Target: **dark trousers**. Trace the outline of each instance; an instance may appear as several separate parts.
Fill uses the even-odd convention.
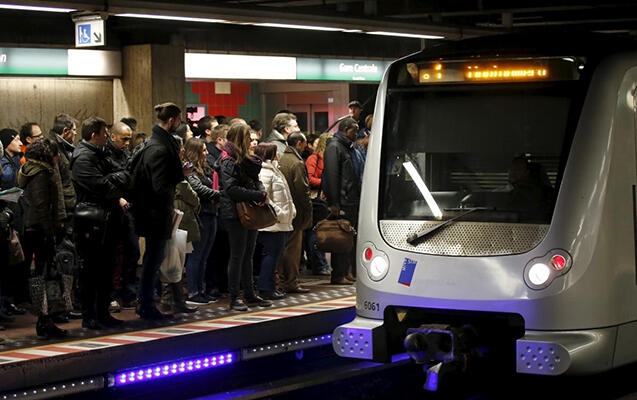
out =
[[[206,291],[209,293],[217,290],[221,293],[227,292],[228,277],[227,273],[228,269],[229,255],[229,244],[228,233],[224,225],[224,220],[217,216],[217,221],[218,225],[217,230],[212,248],[208,257],[205,275],[206,285]]]
[[[76,244],[78,252],[83,261],[79,275],[80,297],[82,305],[82,315],[85,320],[93,318],[101,319],[109,315],[108,310],[111,296],[112,280],[116,262],[116,250],[118,239],[116,234],[119,230],[119,224],[112,220],[107,223],[106,231],[101,238],[101,233],[94,235],[79,231],[75,232]]]
[[[244,297],[247,299],[254,297],[254,292],[252,282],[253,273],[252,268],[253,264],[253,255],[255,247],[257,234],[257,230],[249,230],[243,227],[238,220],[231,220],[229,219],[223,222],[227,228],[230,245],[230,257],[228,265],[228,288],[231,299],[236,299],[240,293],[240,289],[244,289]]]
[[[199,214],[200,226],[200,241],[193,241],[193,252],[187,255],[186,263],[185,263],[188,293],[191,297],[199,293],[204,293],[204,284],[208,258],[214,243],[217,230],[217,216],[209,214]]]
[[[155,307],[153,294],[155,279],[165,255],[167,239],[148,236],[145,239],[145,249],[142,266],[142,270],[138,294],[138,303],[140,308],[150,308]]]
[[[131,214],[124,214],[121,226],[121,231],[119,235],[120,240],[117,249],[117,259],[113,279],[113,287],[115,291],[112,296],[112,299],[120,299],[124,301],[128,301],[133,300],[137,291],[137,268],[140,255],[139,238],[135,232]]]
[[[278,260],[283,252],[286,243],[288,232],[275,232],[261,231],[258,235],[258,240],[262,245],[262,255],[258,282],[257,285],[259,291],[273,291],[276,289],[275,280],[276,265]]]

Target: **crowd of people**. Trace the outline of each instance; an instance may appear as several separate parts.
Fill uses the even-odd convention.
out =
[[[141,319],[158,320],[169,318],[172,312],[190,313],[227,295],[231,311],[245,311],[252,307],[268,307],[290,293],[306,293],[311,290],[301,285],[300,274],[303,267],[315,274],[330,276],[330,284],[351,285],[356,281],[354,253],[327,255],[314,247],[312,197],[324,198],[332,215],[347,218],[356,227],[362,175],[372,116],[359,123],[361,103],[350,102],[350,116],[340,121],[337,133],[303,134],[293,113],[283,109],[273,117],[270,130],[264,132],[260,121],[208,116],[196,121],[182,121],[182,110],[172,102],[154,106],[157,119],[150,135],[137,132],[137,121],[129,116],[111,124],[95,115],[80,122],[67,113],[57,115],[48,134],[35,122],[24,123],[19,132],[9,128],[0,130],[0,159],[2,163],[0,213],[0,325],[29,310],[38,317],[35,328],[38,338],[57,338],[69,335],[57,325],[81,317],[83,328],[94,330],[119,326],[124,322],[111,314],[123,308],[133,309]],[[236,203],[245,201],[271,205],[278,215],[276,224],[259,230],[245,228],[238,219]],[[182,231],[186,250],[178,250],[176,233]],[[21,257],[14,257],[16,235],[22,248]],[[21,188],[21,195],[15,196],[16,188]],[[165,273],[164,268],[172,268],[173,273]]]

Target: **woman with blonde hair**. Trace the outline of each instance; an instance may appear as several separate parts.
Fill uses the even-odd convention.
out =
[[[271,301],[263,299],[255,294],[253,286],[253,256],[257,235],[257,230],[244,228],[238,218],[236,207],[237,202],[250,201],[259,204],[267,204],[269,200],[265,189],[259,178],[262,163],[260,159],[250,154],[250,127],[245,123],[239,122],[231,125],[227,135],[227,141],[223,148],[220,164],[221,187],[223,191],[221,198],[221,212],[223,223],[228,233],[230,246],[230,257],[228,265],[228,288],[230,295],[229,309],[236,311],[247,311],[249,306],[267,307],[272,305]],[[239,297],[242,288],[245,302]]]

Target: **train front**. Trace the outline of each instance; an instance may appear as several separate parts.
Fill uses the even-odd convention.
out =
[[[604,311],[613,302],[591,295],[605,284],[591,261],[599,241],[595,233],[580,232],[599,224],[599,212],[589,203],[596,200],[603,211],[609,160],[603,146],[609,146],[620,76],[611,82],[592,81],[590,60],[565,52],[504,54],[495,52],[455,54],[431,50],[392,63],[379,88],[363,184],[357,246],[357,318],[334,331],[333,347],[340,356],[388,362],[394,354],[407,353],[428,372],[426,387],[434,391],[442,374],[496,367],[528,374],[586,373],[610,368],[617,318]],[[587,100],[597,116],[589,132],[581,126]],[[596,153],[572,155],[574,148],[583,149],[602,146]],[[609,92],[612,99],[590,100],[590,90],[597,90],[596,99]],[[631,235],[631,223],[619,231]],[[586,136],[575,144],[576,131]],[[579,271],[573,267],[575,258],[581,261]],[[589,87],[610,84],[610,90]],[[599,127],[603,134],[592,133]]]

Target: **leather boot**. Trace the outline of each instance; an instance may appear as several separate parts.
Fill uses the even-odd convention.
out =
[[[36,325],[36,333],[39,338],[63,338],[67,336],[69,331],[58,328],[53,322],[50,316],[46,315],[39,315]]]
[[[171,288],[172,293],[174,302],[173,308],[174,312],[179,313],[193,313],[197,311],[198,307],[194,306],[190,306],[186,304],[183,291],[179,282],[177,283],[171,283],[169,284]]]
[[[164,283],[162,282],[160,303],[160,307],[161,311],[165,312],[169,312],[173,311],[173,307],[174,305],[173,300],[174,294],[173,296],[173,291],[171,287],[172,284],[168,283]]]

